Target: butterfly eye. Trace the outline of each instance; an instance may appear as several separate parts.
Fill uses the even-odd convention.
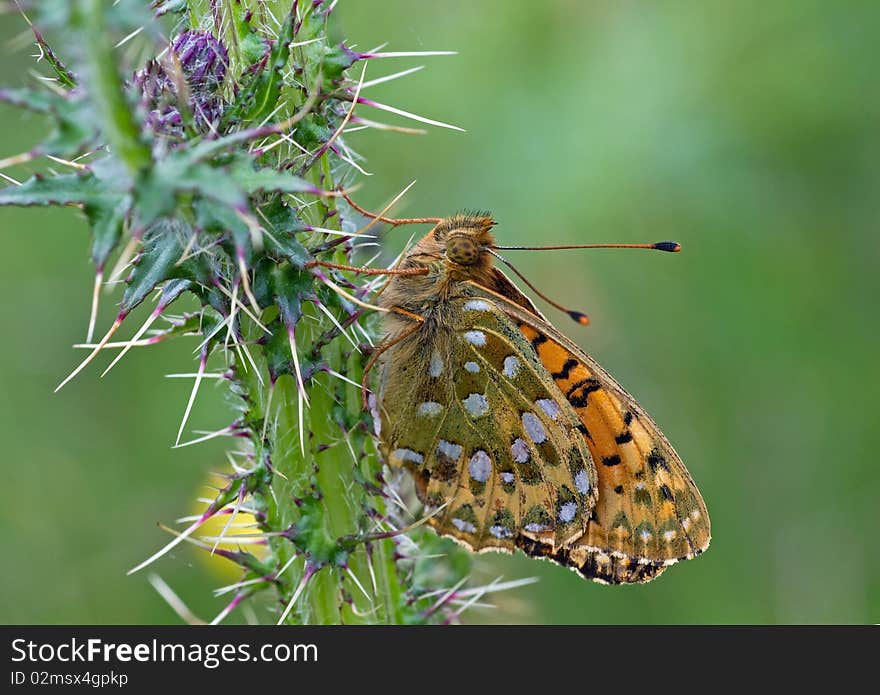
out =
[[[446,254],[447,258],[456,263],[462,265],[473,265],[478,261],[480,253],[478,246],[472,237],[461,234],[453,234],[447,239],[446,250]]]

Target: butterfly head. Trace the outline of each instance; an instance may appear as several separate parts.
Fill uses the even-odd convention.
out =
[[[436,226],[433,231],[433,236],[440,247],[446,261],[457,265],[471,267],[487,261],[487,251],[496,243],[490,229],[497,223],[488,214],[480,213],[461,213],[445,219]]]

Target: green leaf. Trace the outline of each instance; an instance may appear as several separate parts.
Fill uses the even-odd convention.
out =
[[[295,326],[302,316],[302,299],[312,293],[313,275],[288,266],[276,266],[272,270],[272,282],[275,298],[275,302],[281,313],[282,321],[288,326]]]
[[[289,173],[269,168],[255,168],[249,158],[239,158],[229,169],[230,176],[237,186],[249,194],[266,191],[285,193],[317,193],[318,189],[306,180]]]
[[[135,307],[158,285],[172,276],[172,270],[182,255],[183,248],[180,230],[176,224],[168,220],[160,220],[150,230],[145,241],[145,249],[138,258],[134,269],[129,278],[128,283],[120,305],[120,312],[128,313]]]
[[[89,203],[85,205],[84,211],[89,221],[93,239],[91,251],[92,260],[98,269],[103,269],[107,259],[117,245],[121,236],[124,222],[131,208],[131,196],[125,195],[116,200],[115,205],[109,198],[99,203]]]
[[[146,226],[162,216],[172,214],[176,208],[181,193],[194,193],[234,209],[247,210],[247,199],[232,177],[222,168],[212,166],[202,163],[191,163],[190,158],[183,154],[174,153],[165,157],[139,179],[135,187],[135,192],[140,223]]]
[[[268,250],[275,255],[287,258],[295,268],[300,269],[312,258],[311,253],[295,238],[294,234],[307,229],[290,206],[284,204],[281,196],[276,194],[270,202],[260,207],[260,218],[266,227],[265,243]]]
[[[307,228],[290,205],[285,204],[283,197],[280,195],[276,195],[260,206],[261,217],[269,226],[270,230],[273,234],[284,233],[297,233],[307,231]]]
[[[286,326],[279,320],[267,325],[271,332],[269,336],[260,339],[270,376],[274,383],[282,374],[292,374],[290,344]]]
[[[58,175],[47,177],[36,175],[20,185],[10,185],[0,190],[0,205],[33,206],[66,205],[73,204],[92,205],[102,207],[113,206],[119,202],[121,195],[119,191],[109,190],[105,182],[90,173]]]
[[[219,206],[208,200],[197,200],[194,206],[199,226],[207,231],[231,234],[235,244],[236,248],[250,248],[250,230],[242,218],[231,208],[224,206]]]
[[[32,30],[37,44],[40,48],[46,60],[54,71],[58,79],[59,84],[66,89],[73,89],[77,84],[75,76],[71,73],[57,56],[38,30],[32,26]]]
[[[318,43],[313,50],[323,52],[322,60],[321,64],[324,76],[328,82],[335,83],[342,79],[344,71],[358,60],[357,54],[341,45],[337,46],[328,46],[322,43]]]

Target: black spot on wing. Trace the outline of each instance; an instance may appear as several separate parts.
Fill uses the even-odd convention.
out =
[[[649,453],[647,459],[647,463],[652,472],[655,472],[659,467],[668,472],[669,472],[670,468],[665,456],[657,449],[652,449]]]
[[[581,408],[587,406],[589,394],[597,391],[601,389],[601,385],[597,379],[591,377],[580,381],[573,385],[568,391],[566,395],[571,405],[577,408]]]
[[[531,344],[536,353],[538,352],[538,348],[544,343],[548,341],[548,338],[543,334],[539,333],[531,340]]]
[[[556,372],[551,375],[554,379],[560,379],[564,380],[568,379],[569,373],[574,367],[578,366],[579,362],[573,358],[569,358],[563,365],[560,371]]]

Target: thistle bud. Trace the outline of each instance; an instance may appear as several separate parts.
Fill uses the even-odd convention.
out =
[[[171,49],[176,59],[177,68],[165,61],[151,61],[135,75],[134,83],[141,91],[143,103],[147,110],[147,125],[156,133],[178,136],[182,134],[182,119],[179,106],[184,97],[199,130],[205,130],[218,121],[223,109],[223,100],[217,93],[226,75],[228,64],[228,53],[220,41],[207,32],[187,31],[176,37],[172,43]],[[174,79],[175,70],[179,75]]]
[[[195,31],[188,31],[181,34],[173,41],[172,48],[178,59],[191,90],[203,93],[216,91],[222,83],[226,75],[228,64],[228,54],[223,44],[210,33]]]

